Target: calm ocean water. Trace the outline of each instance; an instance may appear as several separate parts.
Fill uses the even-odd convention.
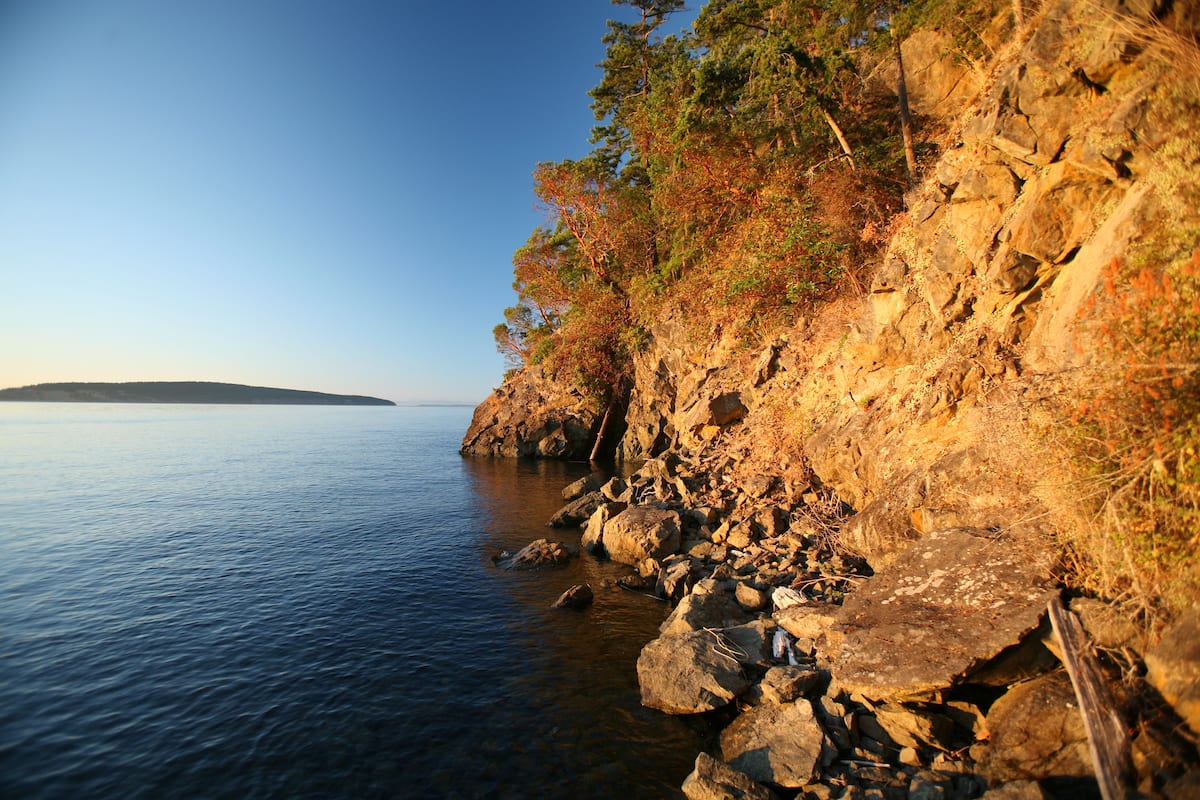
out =
[[[31,404],[0,403],[0,798],[675,797],[706,732],[698,724],[641,708],[633,664],[666,612],[655,601],[627,592],[601,592],[587,612],[552,611],[547,607],[569,584],[622,574],[619,567],[583,557],[563,571],[506,574],[492,567],[490,556],[550,533],[543,523],[560,504],[559,488],[586,470],[580,465],[461,459],[455,451],[469,419],[469,409]]]

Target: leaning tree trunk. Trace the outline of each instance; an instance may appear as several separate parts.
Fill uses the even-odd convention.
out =
[[[894,56],[897,72],[897,91],[902,135],[904,146],[908,184],[910,188],[915,184],[917,169],[913,139],[913,127],[911,114],[908,102],[906,82],[901,51],[901,43],[899,37],[893,37]]]
[[[856,163],[853,152],[842,130],[828,110],[822,107],[821,111],[825,119],[838,141],[844,153],[847,157],[853,169],[857,169]]]
[[[608,403],[592,449],[589,455],[589,461],[594,462],[598,460],[603,442],[608,432],[611,425],[611,417],[615,401],[615,397],[608,402]]]

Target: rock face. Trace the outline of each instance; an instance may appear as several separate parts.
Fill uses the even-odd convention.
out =
[[[591,405],[579,392],[545,378],[540,368],[529,367],[510,378],[477,407],[459,450],[463,455],[584,459],[589,456],[599,417]]]
[[[731,766],[759,782],[771,783],[790,788],[799,788],[810,781],[821,754],[824,735],[807,700],[794,703],[756,706],[743,713],[721,735],[722,754]]]
[[[929,534],[848,597],[836,619],[845,639],[834,666],[834,676],[845,689],[879,700],[917,699],[950,686],[1036,628],[1054,590],[1049,577],[1050,553],[1027,544],[1017,547],[980,530],[950,529]]]
[[[637,661],[637,670],[643,705],[672,714],[692,714],[710,711],[725,706],[751,685],[738,660],[730,654],[720,635],[710,631],[691,631],[684,633],[656,638],[644,647]]]

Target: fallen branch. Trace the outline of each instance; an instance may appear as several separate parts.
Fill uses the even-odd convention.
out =
[[[1077,617],[1063,607],[1059,598],[1055,596],[1048,605],[1049,618],[1062,650],[1062,660],[1070,677],[1085,725],[1095,773],[1104,800],[1124,800],[1135,796],[1129,737],[1095,659],[1088,647],[1087,635]]]

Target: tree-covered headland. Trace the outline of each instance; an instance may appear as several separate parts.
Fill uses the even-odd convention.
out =
[[[588,157],[536,166],[533,187],[549,218],[513,256],[516,299],[493,334],[511,365],[540,364],[558,380],[569,380],[605,407],[627,392],[631,357],[646,341],[648,326],[668,311],[704,333],[735,326],[748,336],[788,322],[837,295],[862,292],[865,272],[872,266],[907,187],[934,150],[932,124],[913,120],[907,106],[899,43],[915,25],[935,23],[953,32],[965,58],[972,58],[972,16],[989,17],[980,5],[958,0],[883,3],[839,0],[711,0],[703,6],[689,34],[663,35],[683,0],[612,0],[632,13],[633,22],[609,21],[602,80],[590,93],[596,121]],[[881,92],[879,73],[898,76]]]

